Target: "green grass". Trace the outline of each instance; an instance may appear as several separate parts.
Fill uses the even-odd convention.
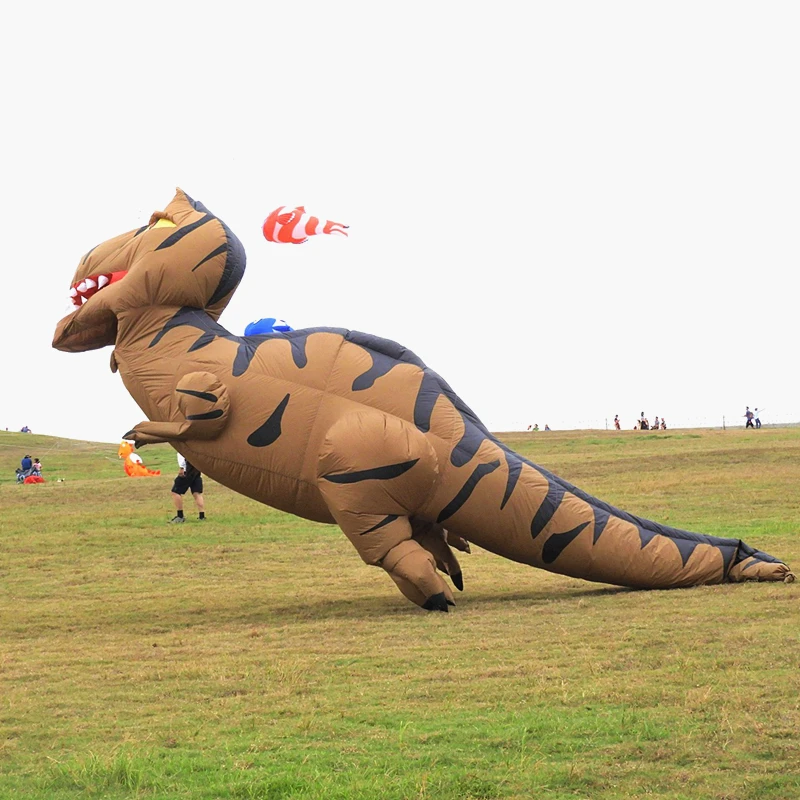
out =
[[[188,500],[186,525],[168,526],[175,453],[164,445],[141,450],[146,464],[165,473],[157,478],[127,479],[114,446],[0,432],[0,798],[164,798],[326,798],[473,800],[498,798],[788,800],[800,797],[800,583],[727,585],[675,591],[636,592],[565,578],[505,561],[477,548],[461,558],[466,586],[452,614],[429,614],[408,603],[381,571],[363,564],[338,529],[286,516],[207,481],[208,523],[198,523]],[[593,494],[639,515],[717,535],[738,536],[799,568],[800,428],[765,428],[759,431],[567,432],[501,435],[513,448]],[[42,459],[47,484],[15,486],[13,470],[25,451]]]

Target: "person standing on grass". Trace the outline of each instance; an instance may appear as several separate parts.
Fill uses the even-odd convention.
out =
[[[198,512],[198,520],[205,521],[203,489],[203,481],[200,471],[178,453],[177,458],[179,469],[171,490],[174,505],[177,513],[170,521],[170,523],[184,523],[183,496],[187,491],[191,491],[194,502]]]
[[[754,417],[755,427],[757,428],[761,428],[760,413],[759,409],[755,407],[754,413]]]
[[[752,411],[750,410],[748,405],[746,408],[745,416],[746,422],[745,429],[754,427],[753,421],[754,415]]]

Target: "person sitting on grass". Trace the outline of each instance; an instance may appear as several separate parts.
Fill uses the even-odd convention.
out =
[[[22,483],[26,477],[32,474],[33,467],[33,463],[30,456],[26,454],[21,460],[20,466],[16,470],[16,479],[18,483]]]

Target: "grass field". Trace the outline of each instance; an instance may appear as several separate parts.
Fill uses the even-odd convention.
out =
[[[161,478],[125,478],[115,446],[0,432],[0,798],[172,798],[488,800],[494,798],[796,800],[800,793],[800,583],[728,585],[671,591],[631,591],[565,578],[509,562],[477,548],[461,557],[466,588],[452,614],[427,613],[406,602],[383,571],[364,565],[338,529],[286,516],[207,481],[207,522],[199,523],[188,500],[187,524],[171,527],[170,483],[176,468],[174,452],[164,445],[141,450],[146,466],[163,469]],[[758,431],[577,432],[500,435],[513,448],[591,493],[636,514],[706,533],[740,538],[800,568],[800,428],[764,428]],[[42,459],[47,484],[15,486],[14,470],[25,451]]]

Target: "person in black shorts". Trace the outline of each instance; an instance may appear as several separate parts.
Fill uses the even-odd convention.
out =
[[[181,523],[185,522],[183,506],[183,496],[187,491],[191,491],[198,513],[198,520],[205,521],[203,489],[203,481],[200,471],[189,462],[179,453],[177,457],[179,468],[179,472],[175,479],[171,490],[174,505],[177,513],[169,522],[174,523]]]

